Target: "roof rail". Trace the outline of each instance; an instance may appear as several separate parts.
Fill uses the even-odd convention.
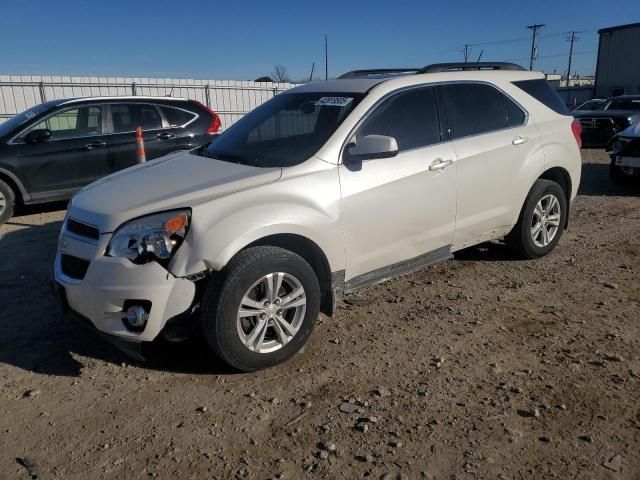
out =
[[[432,73],[458,71],[475,70],[498,70],[521,71],[526,70],[521,66],[513,63],[503,62],[471,62],[465,63],[462,62],[458,63],[441,63],[429,65],[419,69],[416,73],[420,74],[425,73]]]
[[[407,74],[413,74],[417,73],[422,69],[418,68],[385,68],[383,69],[375,69],[355,70],[347,72],[338,77],[338,79],[342,79],[365,78],[371,76],[398,75]]]

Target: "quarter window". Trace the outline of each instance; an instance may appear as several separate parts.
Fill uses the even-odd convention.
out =
[[[458,138],[490,132],[506,128],[508,124],[503,101],[504,95],[495,88],[488,85],[478,84],[453,84],[441,86],[453,138]]]
[[[507,117],[507,123],[509,127],[513,127],[523,125],[525,121],[526,116],[522,109],[513,101],[505,95],[502,95],[502,97]]]
[[[68,139],[100,135],[102,134],[102,120],[101,109],[97,106],[88,106],[64,110],[51,116],[33,126],[31,130],[42,129],[46,129],[50,130],[52,134],[51,139],[56,140]]]
[[[399,93],[384,101],[365,121],[356,133],[356,137],[371,135],[382,135],[394,137],[397,142],[399,151],[403,151],[427,146],[440,142],[440,129],[434,91],[432,87],[413,89]]]
[[[179,109],[170,107],[165,107],[161,107],[161,109],[163,114],[171,127],[179,127],[184,125],[190,121],[195,117],[194,113]]]

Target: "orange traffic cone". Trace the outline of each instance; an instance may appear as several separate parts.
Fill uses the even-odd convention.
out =
[[[136,147],[137,163],[145,163],[146,159],[143,136],[141,127],[136,128]]]

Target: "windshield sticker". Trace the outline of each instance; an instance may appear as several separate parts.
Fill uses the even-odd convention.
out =
[[[318,106],[328,106],[345,107],[350,104],[353,99],[352,97],[323,97],[318,100],[314,103]]]

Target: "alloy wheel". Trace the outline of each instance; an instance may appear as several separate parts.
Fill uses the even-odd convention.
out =
[[[561,218],[561,207],[558,198],[552,194],[547,194],[540,199],[535,208],[533,213],[531,225],[531,236],[533,241],[536,246],[541,248],[546,247],[553,241],[559,230]]]

